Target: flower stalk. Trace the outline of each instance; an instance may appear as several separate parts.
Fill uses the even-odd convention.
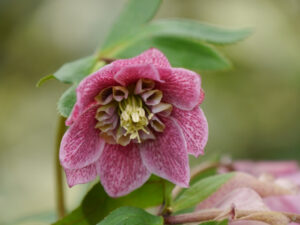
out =
[[[61,168],[59,157],[60,143],[66,129],[65,124],[65,118],[61,116],[60,116],[58,120],[55,149],[55,162],[55,169],[56,189],[56,207],[57,215],[59,219],[64,217],[65,215],[65,207],[64,196],[63,183],[62,166]]]
[[[170,206],[172,203],[172,196],[170,190],[167,186],[167,181],[163,179],[160,180],[163,182],[163,202],[159,208],[157,215],[162,216],[167,216],[171,214],[172,212],[172,208],[171,210]]]
[[[212,210],[203,210],[190,213],[183,214],[171,216],[165,216],[164,219],[165,224],[176,224],[195,223],[214,220],[222,220],[226,219],[239,220],[244,220],[249,219],[258,221],[267,222],[273,225],[283,225],[292,222],[300,223],[300,215],[298,214],[287,213],[283,212],[269,211],[247,210],[218,210],[214,209]]]

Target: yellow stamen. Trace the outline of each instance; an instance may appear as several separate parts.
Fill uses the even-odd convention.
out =
[[[142,99],[138,96],[131,95],[126,99],[119,103],[120,115],[120,126],[126,130],[126,134],[124,135],[130,135],[130,139],[136,139],[140,144],[141,140],[139,135],[139,131],[143,131],[143,132],[147,133],[145,128],[146,128],[149,123],[148,119],[146,115],[145,109],[143,108],[143,104]]]

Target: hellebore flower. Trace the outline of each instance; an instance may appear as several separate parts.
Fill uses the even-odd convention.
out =
[[[236,161],[231,164],[232,169],[243,172],[235,172],[235,176],[226,183],[212,195],[197,206],[197,210],[215,209],[213,208],[229,210],[233,207],[235,211],[244,210],[253,210],[257,212],[256,215],[230,221],[229,225],[257,225],[284,224],[295,225],[300,223],[291,222],[283,215],[278,214],[278,212],[294,213],[299,214],[300,212],[300,172],[298,163],[294,161],[262,161],[258,162],[248,161]],[[265,217],[258,218],[266,213],[272,213],[264,218],[267,219],[272,215],[274,221],[256,221]]]
[[[259,162],[244,160],[240,160],[242,161],[237,161],[233,162],[231,166],[233,170],[244,172],[251,174],[257,177],[261,180],[273,183],[282,187],[288,189],[295,191],[300,191],[300,169],[298,163],[295,161],[257,161]]]
[[[299,164],[295,161],[260,161],[256,162],[252,161],[237,161],[233,163],[233,167],[235,170],[247,172],[256,176],[262,181],[268,182],[272,184],[286,189],[290,191],[290,194],[278,195],[271,195],[263,197],[264,204],[268,206],[272,210],[300,214],[300,171]],[[295,225],[300,223],[290,223],[290,225]]]
[[[66,125],[70,126],[62,139],[60,151],[60,161],[65,170],[69,186],[94,180],[98,175],[106,192],[113,197],[125,195],[144,184],[152,173],[169,180],[174,183],[183,187],[187,187],[189,183],[189,174],[188,153],[197,156],[202,154],[207,141],[208,131],[207,122],[203,112],[198,106],[204,99],[200,76],[194,72],[180,68],[172,68],[167,59],[161,52],[155,49],[151,49],[138,56],[130,59],[117,60],[82,80],[77,89],[77,101],[70,116],[66,121]]]
[[[285,225],[289,224],[289,219],[284,215],[276,212],[272,212],[269,208],[264,202],[260,195],[252,189],[244,187],[245,188],[237,188],[225,194],[218,199],[213,206],[214,209],[220,209],[225,211],[223,212],[228,212],[232,217],[229,222],[229,225],[274,225],[276,224]],[[242,211],[255,211],[255,213],[243,216],[237,219],[235,218],[238,213]],[[209,210],[203,203],[200,209],[205,210]]]

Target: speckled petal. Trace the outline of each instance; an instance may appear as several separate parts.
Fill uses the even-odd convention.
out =
[[[199,75],[192,71],[180,68],[176,68],[172,69],[159,69],[160,78],[166,82],[164,83],[157,83],[156,87],[163,92],[163,102],[170,103],[180,109],[185,110],[191,110],[203,100],[203,94],[201,94],[201,80]]]
[[[112,145],[106,144],[102,154],[97,164],[97,170],[100,177],[101,182],[106,192],[112,197],[117,197],[125,195],[138,188],[144,184],[148,180],[150,173],[143,164],[138,147],[134,144],[130,144],[125,147],[118,145]]]
[[[153,48],[150,49],[135,57],[129,59],[125,59],[114,61],[113,64],[119,66],[124,67],[122,66],[137,65],[150,64],[155,66],[158,67],[167,68],[171,67],[171,66],[167,59],[162,52],[157,49]]]
[[[180,126],[184,134],[185,138],[187,142],[187,149],[188,153],[193,155],[197,158],[200,154],[204,154],[204,148],[206,145],[208,137],[208,124],[205,116],[202,110],[198,106],[193,109],[194,110],[188,111],[181,110],[175,107],[174,107],[172,112],[172,116],[177,119],[178,123]]]
[[[95,114],[98,107],[99,106],[95,105],[87,110],[79,116],[75,122],[67,131],[64,135],[61,143],[59,156],[61,164],[65,168],[73,169],[77,169],[82,168],[93,163],[99,158],[105,143],[106,142],[99,137],[99,130],[95,128],[96,123]]]
[[[95,163],[79,169],[65,169],[66,177],[67,182],[69,187],[71,187],[77,184],[82,184],[87,183],[94,180],[97,176],[97,172]]]
[[[163,133],[157,133],[156,139],[152,141],[150,140],[140,145],[139,144],[143,161],[147,168],[153,173],[183,187],[188,187],[189,183],[189,171],[188,156],[186,148],[186,143],[181,129],[177,123],[172,117],[166,119],[162,119],[166,127]]]
[[[160,78],[159,74],[157,70],[153,65],[148,64],[146,65],[140,65],[128,66],[124,67],[118,71],[118,72],[114,77],[115,81],[119,83],[124,86],[135,83],[140,79],[144,78],[145,79],[149,79],[162,82]]]
[[[111,65],[106,65],[108,66],[103,67],[96,72],[90,75],[81,81],[76,90],[77,96],[77,100],[72,113],[71,114],[66,123],[68,126],[72,124],[82,112],[88,108],[95,100],[94,98],[99,94],[102,89],[106,88],[111,86],[118,85],[116,81],[113,78],[117,71],[117,70],[118,69]]]

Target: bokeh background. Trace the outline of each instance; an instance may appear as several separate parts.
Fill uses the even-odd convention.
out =
[[[67,86],[52,79],[40,88],[34,87],[40,77],[52,73],[64,63],[91,54],[104,39],[110,26],[126,0],[0,0],[0,224],[45,224],[54,219],[54,138],[58,114],[56,108],[56,101]],[[230,155],[235,158],[272,159],[299,159],[300,153],[300,0],[165,0],[156,18],[175,17],[191,18],[232,28],[254,27],[254,34],[244,41],[234,45],[220,48],[234,63],[233,70],[214,72],[203,72],[202,77],[206,98],[203,107],[208,119],[210,131],[209,141],[206,149],[207,155],[220,154]],[[70,189],[66,188],[68,208],[73,209],[79,201],[87,184]],[[26,222],[20,222],[24,217]]]

